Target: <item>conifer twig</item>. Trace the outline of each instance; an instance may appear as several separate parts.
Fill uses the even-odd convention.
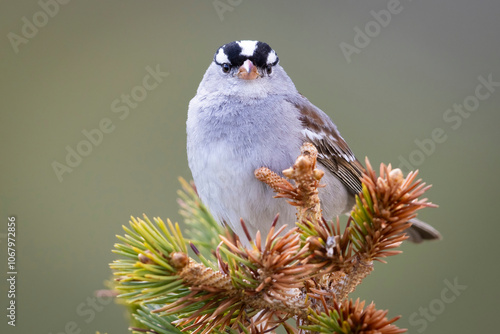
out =
[[[324,172],[316,168],[317,150],[311,143],[305,143],[301,149],[301,154],[292,167],[283,171],[283,175],[290,179],[295,181],[295,186],[274,172],[265,167],[261,167],[255,171],[255,176],[261,181],[269,185],[273,190],[277,192],[276,198],[286,198],[289,203],[298,208],[297,217],[298,221],[308,220],[317,221],[321,220],[321,208],[318,193],[318,188],[322,187],[319,183],[324,174]]]
[[[349,300],[349,295],[373,269],[373,262],[400,253],[395,250],[406,238],[404,232],[411,225],[407,222],[422,208],[436,206],[421,197],[429,187],[416,178],[417,172],[412,172],[405,179],[400,170],[382,164],[378,177],[367,159],[367,167],[362,179],[363,189],[357,198],[346,229],[342,230],[339,221],[329,223],[322,218],[318,193],[322,172],[316,168],[317,151],[313,145],[305,143],[294,166],[282,172],[294,184],[267,168],[256,169],[255,176],[277,192],[276,197],[284,198],[297,208],[298,226],[285,231],[285,226],[276,229],[277,215],[267,236],[246,234],[252,246],[246,249],[235,235],[218,225],[199,199],[193,186],[182,180],[183,192],[179,192],[181,213],[191,228],[190,239],[185,238],[178,225],[168,221],[131,218],[130,227],[124,227],[126,234],[118,237],[121,242],[115,245],[115,252],[122,257],[111,264],[120,298],[137,307],[134,316],[145,328],[134,327],[134,332],[165,333],[264,333],[282,325],[288,333],[371,333],[394,334],[405,332],[392,324],[399,318],[387,319],[387,311],[376,310],[373,303],[365,307],[365,302]],[[284,322],[291,317],[297,320],[297,329]],[[188,244],[198,258],[198,261],[188,256]],[[241,220],[242,226],[246,232],[245,222]]]

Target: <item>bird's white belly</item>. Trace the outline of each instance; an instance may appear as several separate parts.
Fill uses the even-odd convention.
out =
[[[229,225],[234,232],[240,236],[244,235],[240,221],[241,217],[245,222],[253,238],[259,229],[264,238],[267,234],[274,218],[279,213],[278,227],[285,224],[292,229],[296,220],[296,209],[283,199],[272,198],[275,194],[269,187],[254,177],[254,170],[260,167],[279,166],[270,169],[279,173],[284,169],[290,167],[293,163],[298,151],[285,158],[281,157],[284,161],[257,162],[256,156],[263,158],[257,153],[266,151],[262,148],[249,152],[234,152],[218,142],[208,144],[207,149],[210,155],[203,166],[199,165],[195,161],[191,165],[193,176],[202,200],[207,206],[216,219]],[[337,215],[344,213],[348,207],[346,189],[337,178],[327,172],[325,178],[322,183],[327,183],[326,187],[320,189],[320,196],[324,210],[325,218],[330,219]],[[272,160],[272,156],[267,158]]]
[[[212,143],[208,148],[210,155],[203,166],[199,165],[194,161],[191,165],[194,180],[201,198],[217,220],[226,222],[239,236],[244,235],[240,222],[240,217],[244,220],[251,234],[255,235],[257,229],[266,234],[276,214],[280,212],[280,223],[295,222],[295,209],[282,199],[274,199],[272,190],[254,177],[254,170],[265,165],[269,166],[273,163],[258,163],[252,152],[241,152],[237,154],[218,143]]]

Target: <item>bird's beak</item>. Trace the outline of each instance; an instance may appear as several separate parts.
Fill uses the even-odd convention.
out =
[[[246,80],[253,80],[260,76],[257,70],[257,66],[256,68],[253,63],[248,58],[239,69],[237,74],[238,78]]]

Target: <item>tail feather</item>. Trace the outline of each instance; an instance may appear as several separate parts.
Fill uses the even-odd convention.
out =
[[[440,232],[430,225],[418,219],[415,218],[410,220],[410,222],[413,225],[404,232],[409,236],[408,241],[415,243],[420,243],[426,240],[438,240],[442,239]]]

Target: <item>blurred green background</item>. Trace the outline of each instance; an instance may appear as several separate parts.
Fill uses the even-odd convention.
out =
[[[3,1],[0,5],[1,40],[0,45],[0,146],[1,150],[0,203],[1,333],[126,333],[128,324],[122,307],[105,299],[92,301],[95,293],[111,275],[108,265],[114,258],[111,249],[130,216],[146,215],[179,220],[176,196],[179,175],[190,179],[185,150],[185,123],[188,104],[218,46],[237,39],[255,39],[268,42],[277,52],[283,66],[301,92],[332,117],[359,159],[369,156],[373,164],[410,161],[425,181],[435,186],[426,195],[441,207],[424,211],[420,217],[438,227],[445,240],[418,246],[404,244],[404,254],[389,259],[388,265],[380,264],[353,295],[376,302],[378,308],[390,310],[389,316],[402,315],[399,326],[408,328],[410,333],[447,333],[492,332],[498,309],[498,251],[495,247],[500,229],[494,209],[498,204],[499,123],[500,87],[493,83],[488,99],[474,100],[480,77],[500,83],[499,5],[497,1],[378,1],[254,1],[246,0],[188,1],[71,1],[67,2]],[[6,239],[8,216],[17,217],[17,327],[7,326]],[[58,178],[53,167],[54,162],[66,165],[67,147],[89,153]],[[98,128],[107,118],[113,131],[96,137],[96,145],[85,147],[83,132]],[[167,73],[152,91],[140,89],[150,67]],[[473,111],[461,114],[446,110],[466,102]],[[127,107],[120,99],[131,92],[138,98]],[[430,141],[435,128],[442,129],[439,140]],[[455,283],[461,286],[455,291],[448,288]],[[352,51],[347,58],[341,46]]]

